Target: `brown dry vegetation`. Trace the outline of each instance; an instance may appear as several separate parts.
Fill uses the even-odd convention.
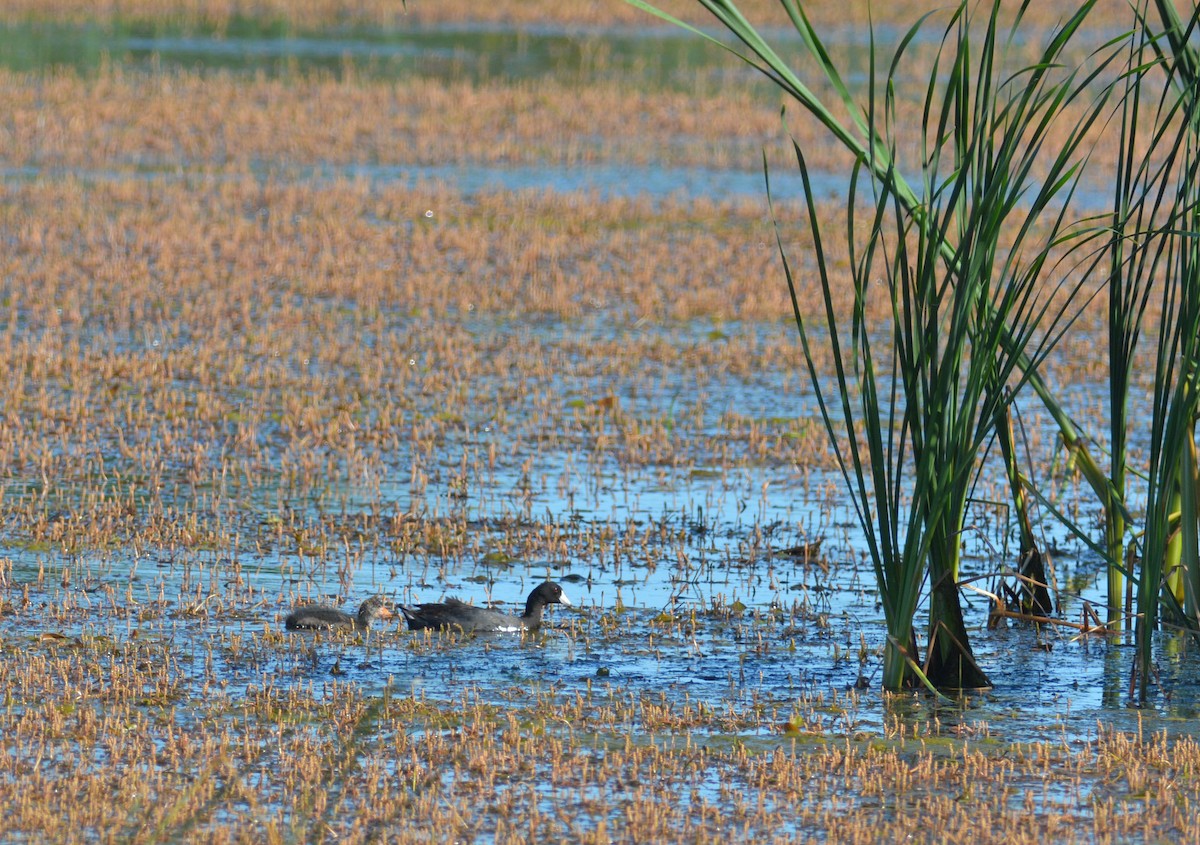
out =
[[[570,689],[547,684],[500,707],[468,692],[443,704],[393,690],[367,697],[353,683],[269,680],[232,690],[218,672],[187,670],[190,661],[304,665],[306,648],[272,632],[224,633],[180,654],[178,625],[173,635],[53,637],[2,643],[5,651],[21,647],[24,659],[0,661],[4,698],[0,786],[7,836],[68,843],[179,840],[214,842],[428,842],[483,837],[499,842],[796,841],[880,842],[906,840],[986,843],[1192,841],[1199,835],[1200,747],[1193,740],[1099,732],[1090,742],[1009,744],[983,738],[948,740],[915,732],[901,720],[877,737],[828,733],[821,712],[840,712],[851,702],[800,701],[784,723],[776,709],[727,713],[598,684]],[[352,659],[373,659],[366,647]]]
[[[472,455],[473,477],[520,460],[521,453],[567,448],[615,457],[625,465],[733,467],[747,461],[819,466],[825,450],[815,428],[770,427],[734,416],[718,442],[681,412],[672,433],[643,415],[592,404],[622,385],[651,397],[663,393],[664,369],[687,372],[699,396],[732,380],[788,369],[798,350],[784,319],[786,302],[760,214],[735,207],[703,207],[715,225],[686,232],[696,208],[653,208],[641,201],[594,203],[582,197],[483,195],[468,203],[442,189],[371,188],[364,182],[297,185],[245,176],[45,181],[10,185],[0,222],[10,247],[1,260],[8,318],[0,337],[4,415],[3,459],[14,473],[39,480],[37,495],[9,502],[9,528],[60,543],[77,531],[108,533],[127,521],[158,542],[199,542],[221,528],[210,513],[206,530],[171,504],[186,491],[302,489],[313,475],[335,482],[398,471],[415,482],[441,464],[440,445],[457,431],[487,421],[514,444],[512,453]],[[770,332],[697,337],[685,348],[642,323],[685,326],[697,317],[717,326],[730,319],[771,321]],[[64,506],[111,474],[78,520],[50,529],[47,500]],[[601,313],[613,320],[598,337],[572,330],[558,337],[536,326],[548,317],[580,326]],[[136,488],[151,490],[150,499],[134,502]]]
[[[637,90],[621,82],[579,85],[540,80],[537,84],[412,78],[403,83],[360,77],[349,64],[337,78],[321,72],[278,79],[244,78],[221,72],[179,72],[148,76],[105,64],[96,77],[83,79],[71,72],[20,75],[0,69],[0,134],[9,166],[112,168],[242,169],[265,164],[404,166],[476,163],[582,166],[603,162],[631,165],[728,167],[751,171],[760,168],[764,148],[775,170],[795,168],[789,137],[801,146],[811,169],[847,173],[852,160],[816,121],[797,112],[781,125],[779,103],[755,78],[738,77],[706,91]],[[1114,125],[1103,123],[1094,131],[1092,184],[1104,184],[1115,150]],[[899,102],[897,123],[919,126],[921,105],[917,100]],[[905,160],[915,160],[917,138],[902,132]]]
[[[448,162],[582,164],[603,161],[724,166],[754,156],[780,129],[777,105],[746,100],[744,88],[703,100],[678,92],[635,93],[617,85],[596,85],[583,90],[549,81],[531,84],[453,82],[416,78],[403,83],[357,78],[352,71],[337,78],[321,73],[283,79],[241,78],[225,73],[172,73],[159,77],[125,72],[118,67],[105,67],[97,78],[81,79],[69,72],[25,77],[3,71],[0,95],[5,113],[4,144],[11,163],[80,167],[177,164],[193,167],[237,167],[266,160],[309,164],[313,162],[422,165]]]
[[[279,174],[285,183],[296,178],[298,168],[465,164],[537,164],[582,167],[599,162],[659,166],[753,167],[765,145],[777,169],[790,167],[777,111],[739,90],[700,99],[676,92],[633,93],[602,84],[581,90],[547,81],[536,86],[420,80],[402,84],[320,74],[274,79],[183,72],[148,76],[105,66],[96,78],[82,79],[70,72],[47,76],[0,73],[0,128],[9,167],[80,169],[85,176],[149,170],[221,175],[224,182],[250,182],[249,173]],[[525,210],[506,198],[490,200],[477,214],[489,233],[447,232],[440,224],[461,215],[454,198],[430,196],[426,210],[435,209],[443,242],[437,251],[417,239],[409,245],[414,256],[462,254],[462,279],[487,279],[477,262],[496,254],[494,238],[506,236],[527,244],[513,266],[490,268],[518,281],[535,272],[538,260],[557,273],[550,295],[516,284],[501,292],[468,285],[473,297],[512,294],[530,311],[563,310],[563,301],[580,298],[567,288],[587,287],[597,302],[633,303],[640,315],[756,320],[786,315],[773,236],[762,201],[734,205],[700,200],[652,212],[646,202],[619,199],[598,203],[594,196],[545,201],[523,195],[515,203],[557,203],[568,207]],[[811,120],[790,125],[813,169],[844,173],[850,161]],[[823,225],[831,242],[834,269],[846,269],[838,250],[843,217],[836,201],[823,203]],[[419,209],[387,196],[371,213],[383,222],[412,218]],[[807,267],[806,226],[791,225],[784,210],[785,230],[800,237],[791,258]],[[659,264],[707,260],[707,266],[678,268],[687,285],[656,272]],[[623,271],[597,281],[577,253],[586,249],[595,264]],[[268,186],[254,204],[288,198],[288,189]],[[386,231],[363,233],[360,226],[350,237],[369,235],[360,252],[376,247]],[[588,245],[578,234],[602,228],[604,240]],[[315,214],[332,214],[341,199],[334,193]],[[352,281],[363,268],[355,266],[349,283],[368,290],[370,280]],[[673,303],[664,311],[664,292]],[[649,278],[638,278],[639,263]]]

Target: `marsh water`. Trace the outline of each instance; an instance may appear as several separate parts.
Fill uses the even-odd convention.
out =
[[[923,695],[884,698],[878,688],[884,621],[859,528],[839,493],[840,477],[784,461],[718,463],[705,450],[726,438],[730,415],[770,428],[817,415],[801,370],[695,376],[652,361],[635,373],[600,376],[601,365],[584,360],[543,392],[580,409],[576,428],[546,433],[535,401],[507,405],[502,376],[471,385],[474,416],[460,419],[428,457],[403,444],[369,469],[330,478],[318,500],[290,499],[286,490],[261,491],[240,514],[209,516],[226,529],[299,522],[363,524],[339,563],[312,560],[297,544],[229,550],[108,549],[65,552],[37,544],[4,543],[14,582],[30,585],[32,604],[0,617],[4,637],[149,637],[178,646],[182,674],[215,672],[230,690],[265,684],[310,686],[318,697],[331,681],[449,701],[468,696],[503,704],[523,695],[568,698],[583,690],[610,696],[652,696],[732,714],[722,734],[770,742],[800,701],[822,701],[829,721],[809,727],[833,734],[882,733],[890,720],[911,721],[968,737],[1079,742],[1095,736],[1097,725],[1195,734],[1200,655],[1189,639],[1163,640],[1157,694],[1149,708],[1134,708],[1127,692],[1134,650],[1126,638],[1080,637],[1073,629],[986,628],[988,598],[966,592],[975,653],[996,687],[947,707]],[[413,75],[476,79],[644,75],[650,85],[692,88],[737,72],[692,38],[657,29],[640,33],[445,27],[394,33],[291,34],[236,27],[220,35],[29,25],[0,32],[0,59],[14,69],[44,72],[64,64],[85,75],[109,61],[149,75],[174,66],[243,74],[345,69],[402,81]],[[763,197],[759,161],[753,151],[731,168],[446,164],[403,167],[311,161],[300,167],[262,166],[276,182],[359,177],[371,182],[437,180],[469,199],[483,190],[593,192],[599,196]],[[255,635],[280,628],[287,595],[352,604],[377,591],[404,603],[452,596],[512,608],[544,577],[561,581],[575,606],[551,609],[547,630],[535,637],[487,636],[414,647],[417,636],[386,622],[361,642],[298,633],[287,647],[256,648]],[[523,325],[467,312],[448,317],[485,347],[517,331],[540,344],[582,350],[596,337],[609,342],[653,332],[680,357],[698,346],[793,333],[785,313],[774,323],[669,322],[649,326],[601,309],[590,320]],[[594,447],[607,405],[692,444],[668,461],[621,462]],[[1103,605],[1102,567],[1094,554],[1047,522],[1045,536],[1064,595],[1060,615],[1079,620],[1084,602]],[[967,537],[964,576],[993,591],[1010,564],[1011,536],[980,503],[977,528]],[[398,548],[378,526],[407,514],[462,527],[470,537],[456,552]],[[9,180],[176,178],[169,172],[80,172],[49,166],[8,169]],[[565,536],[570,556],[524,556],[512,538],[542,532]],[[38,607],[67,601],[87,610],[75,623],[56,627],[39,618]],[[4,496],[17,502],[38,497],[36,478],[8,477]],[[437,333],[437,323],[416,328],[402,306],[384,321],[397,334]],[[202,494],[184,488],[172,506],[193,509]],[[155,345],[152,332],[105,342]],[[819,190],[837,193],[842,177],[826,173]],[[779,174],[781,193],[798,191],[795,174]],[[1101,401],[1084,387],[1075,398],[1081,408]],[[202,609],[168,598],[195,592]],[[422,348],[413,346],[411,366],[427,367]],[[59,485],[63,503],[87,492]],[[438,414],[438,397],[427,397],[425,413]],[[235,598],[250,583],[259,598]]]

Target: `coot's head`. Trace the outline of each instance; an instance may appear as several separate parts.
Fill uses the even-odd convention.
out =
[[[532,591],[527,602],[527,614],[536,606],[544,606],[548,604],[561,604],[567,606],[572,606],[572,602],[565,594],[561,586],[554,582],[548,581],[541,584]]]
[[[360,627],[367,628],[376,620],[382,618],[393,618],[395,615],[385,597],[377,595],[369,598],[362,603],[357,614],[357,622]]]

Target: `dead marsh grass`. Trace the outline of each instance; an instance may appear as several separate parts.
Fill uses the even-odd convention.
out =
[[[863,842],[896,841],[912,836],[935,842],[1124,842],[1131,838],[1191,841],[1198,833],[1200,747],[1193,740],[1100,731],[1090,742],[1013,744],[927,735],[910,727],[869,738],[820,727],[849,702],[799,701],[790,712],[749,706],[722,711],[640,694],[609,684],[539,684],[502,705],[467,690],[445,702],[405,693],[392,684],[376,695],[335,678],[288,684],[269,670],[274,652],[293,647],[288,637],[245,635],[236,659],[269,667],[246,686],[229,687],[212,654],[228,657],[238,635],[224,634],[191,656],[192,640],[177,628],[167,637],[155,621],[144,639],[66,638],[20,643],[6,638],[0,648],[23,658],[0,661],[6,706],[1,710],[0,799],[6,808],[6,835],[19,841],[49,839],[65,843],[185,839],[209,842],[421,842],[481,838],[503,842],[570,841],[719,842],[737,839]],[[344,657],[371,662],[372,650],[350,644]]]
[[[802,390],[798,350],[767,222],[755,208],[528,195],[487,194],[468,202],[441,189],[373,188],[365,183],[287,184],[233,176],[218,178],[36,181],[9,185],[0,223],[12,248],[1,261],[10,283],[2,293],[10,315],[0,341],[7,434],[0,444],[7,464],[33,484],[26,494],[8,499],[15,528],[33,544],[96,547],[103,536],[138,537],[195,548],[215,545],[237,515],[218,506],[229,495],[285,501],[299,495],[335,514],[345,509],[348,495],[379,502],[378,478],[408,478],[412,490],[451,473],[478,491],[498,471],[522,466],[527,452],[577,451],[627,467],[829,467],[819,427],[792,414],[746,415],[735,408],[731,385],[761,383],[766,390]],[[481,425],[508,441],[441,457],[445,442]],[[288,540],[283,523],[255,530],[259,544]],[[816,285],[803,287],[801,306],[810,313],[820,307]],[[1066,378],[1095,359],[1081,355],[1061,363]],[[684,402],[672,402],[680,381],[692,385]],[[295,546],[312,549],[313,539],[296,530]],[[178,510],[198,496],[204,506]]]
[[[35,180],[8,184],[0,227],[11,247],[1,262],[8,318],[0,339],[5,414],[0,456],[22,482],[5,495],[5,528],[31,552],[117,549],[128,543],[199,553],[225,549],[231,535],[245,552],[284,551],[337,571],[359,561],[364,534],[383,530],[394,553],[462,557],[488,550],[454,505],[458,495],[486,496],[513,549],[554,558],[609,545],[603,537],[575,537],[567,544],[538,528],[512,530],[545,490],[570,501],[586,499],[590,474],[607,465],[636,476],[776,467],[792,475],[799,489],[824,498],[830,455],[813,414],[743,412],[736,396],[748,386],[780,396],[804,390],[799,351],[768,223],[754,204],[625,200],[546,194],[480,194],[469,201],[438,185],[413,189],[346,181],[292,183],[235,174],[220,176]],[[1074,353],[1055,360],[1063,381],[1094,376],[1095,355]],[[801,288],[801,307],[810,314],[820,307],[815,281]],[[325,515],[318,519],[289,509],[297,500]],[[801,268],[808,249],[802,239],[789,248]],[[400,490],[425,505],[396,509]]]
[[[635,82],[593,83],[584,88],[548,79],[533,84],[498,81],[472,82],[413,77],[401,83],[359,76],[351,63],[337,77],[327,72],[295,73],[285,78],[245,77],[222,72],[179,72],[150,76],[108,65],[94,78],[83,78],[69,71],[27,75],[0,70],[0,103],[5,109],[6,162],[11,166],[107,168],[181,166],[191,169],[235,169],[257,164],[414,166],[452,163],[579,165],[602,162],[688,166],[759,166],[763,144],[779,145],[780,127],[777,100],[752,94],[744,79],[702,98],[683,92],[638,90]],[[811,147],[838,158],[831,145],[815,143],[816,129]]]
[[[539,77],[536,84],[501,80],[461,81],[413,77],[402,82],[359,75],[351,62],[340,73],[296,71],[281,78],[238,75],[221,71],[178,71],[147,75],[104,63],[93,78],[67,70],[25,74],[0,69],[1,128],[7,167],[118,171],[259,172],[265,169],[359,167],[369,174],[372,169],[474,164],[488,166],[529,165],[579,167],[603,164],[631,167],[704,167],[760,172],[764,151],[775,173],[796,170],[789,135],[803,148],[809,167],[818,173],[848,173],[853,161],[815,120],[791,108],[785,125],[780,119],[781,99],[748,73],[731,75],[711,91],[677,91],[647,88],[634,77],[585,85]],[[1117,126],[1104,120],[1092,132],[1093,159],[1085,185],[1102,186],[1110,182]],[[896,120],[899,126],[920,126],[922,103],[900,100]],[[902,161],[919,161],[918,138],[900,133]],[[1069,114],[1056,125],[1047,143],[1062,141],[1071,121]]]

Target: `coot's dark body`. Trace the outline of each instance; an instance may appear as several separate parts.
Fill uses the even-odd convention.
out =
[[[545,582],[534,589],[528,597],[524,614],[518,616],[472,605],[453,598],[441,603],[422,603],[412,607],[403,605],[398,606],[410,629],[414,630],[435,629],[458,630],[465,632],[494,631],[530,631],[538,629],[542,625],[544,610],[547,604],[562,604],[571,607],[571,602],[557,583]]]
[[[384,597],[380,596],[373,596],[362,603],[354,617],[336,608],[322,605],[301,606],[294,609],[285,619],[285,627],[290,630],[307,629],[354,629],[366,631],[377,618],[391,618],[395,616]]]

